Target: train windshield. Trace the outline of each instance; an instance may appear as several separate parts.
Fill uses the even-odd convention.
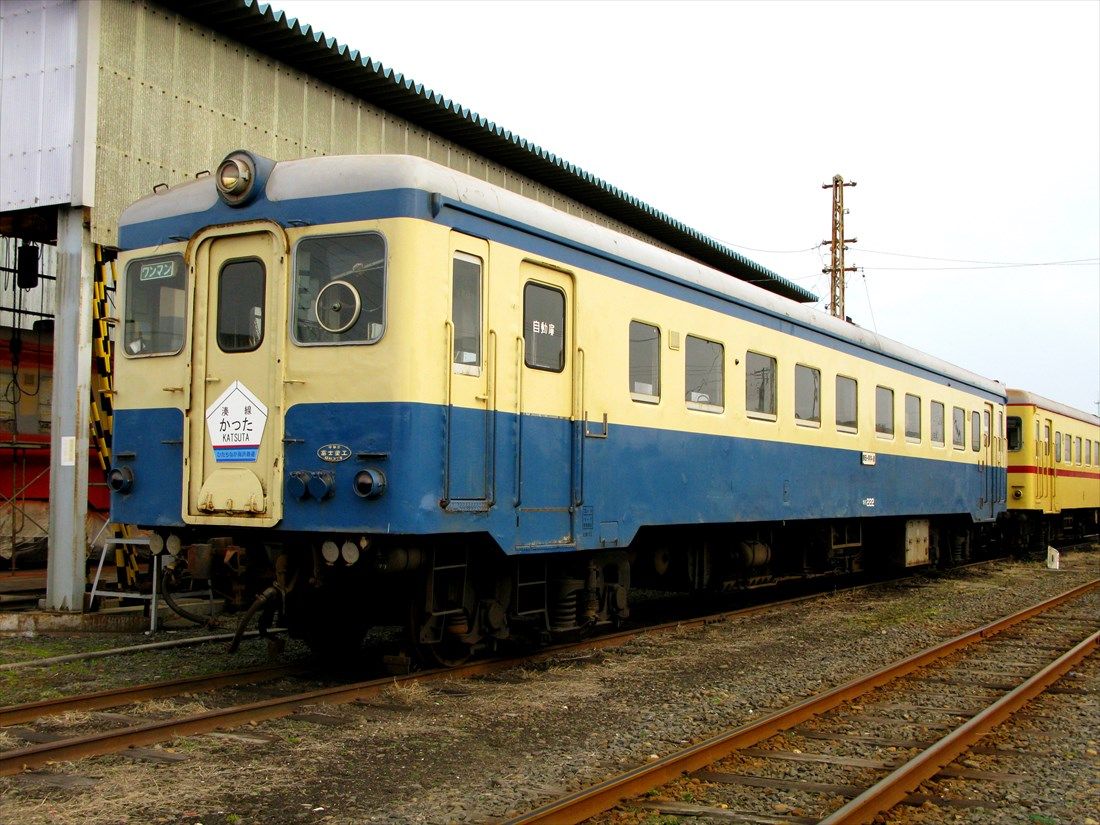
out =
[[[127,356],[165,355],[179,353],[183,348],[185,333],[186,276],[182,255],[174,254],[134,260],[129,263],[125,277],[126,298],[123,337],[123,349]]]
[[[375,232],[349,235],[310,237],[298,243],[295,257],[294,314],[293,333],[297,343],[308,345],[373,343],[381,338],[384,330],[385,265],[385,246],[383,238]]]

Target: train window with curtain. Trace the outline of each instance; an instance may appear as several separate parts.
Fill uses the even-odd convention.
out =
[[[182,254],[173,254],[134,260],[128,264],[125,277],[126,298],[123,331],[123,353],[129,357],[177,354],[182,350],[185,338],[185,316],[187,276]]]
[[[373,344],[382,337],[385,326],[385,296],[386,250],[382,236],[376,233],[308,237],[298,243],[294,255],[295,277],[292,304],[294,341],[303,345]]]
[[[1060,432],[1056,430],[1054,444],[1055,460],[1059,462],[1062,460],[1062,436]]]
[[[773,357],[749,351],[746,355],[746,410],[750,417],[775,419],[777,415],[777,360]]]
[[[634,401],[649,403],[658,403],[660,398],[660,330],[655,326],[637,321],[631,321],[629,327],[629,364],[628,368],[629,392]]]
[[[453,370],[457,373],[477,376],[481,374],[482,353],[481,348],[481,315],[482,259],[462,252],[455,252],[452,264],[452,318],[454,342],[453,347]]]
[[[921,399],[917,396],[910,394],[905,394],[905,434],[908,441],[920,442],[922,436],[921,417]]]
[[[1022,449],[1022,418],[1015,416],[1009,416],[1007,420],[1007,447],[1008,451],[1015,452]]]
[[[971,412],[971,450],[977,452],[981,450],[981,416],[977,411]]]
[[[217,343],[223,352],[248,352],[258,348],[264,337],[264,322],[266,283],[266,273],[263,263],[257,259],[228,261],[222,268],[218,277],[217,320]]]
[[[525,363],[529,368],[558,372],[565,368],[565,294],[559,289],[529,281],[524,288],[524,329]]]
[[[803,365],[797,364],[795,368],[795,417],[797,422],[804,425],[820,425],[821,417],[821,375],[819,369]]]
[[[953,447],[960,450],[965,448],[965,411],[961,408],[957,407],[953,407],[953,415],[952,419],[953,425]]]
[[[686,370],[685,399],[688,408],[710,412],[721,412],[724,408],[724,346],[719,343],[688,335],[685,344],[685,366]]]
[[[945,408],[942,402],[932,401],[930,407],[930,433],[931,441],[935,446],[945,446]]]
[[[894,391],[888,387],[876,386],[876,420],[875,428],[878,435],[893,437],[894,431]]]
[[[849,377],[837,375],[835,385],[835,420],[837,429],[844,432],[854,433],[858,431],[858,385],[856,380]]]

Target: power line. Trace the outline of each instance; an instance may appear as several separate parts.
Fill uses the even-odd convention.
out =
[[[872,266],[859,268],[874,271],[945,271],[1026,268],[1057,266],[1095,266],[1100,263],[1100,258],[1096,259],[1090,259],[1012,264],[1013,263],[966,266],[920,267],[888,266]]]
[[[861,252],[916,259],[961,263],[968,263],[1001,266],[1024,266],[1066,264],[1079,263],[1088,263],[1100,261],[1100,258],[1074,259],[1050,262],[1011,262],[965,259],[960,259],[944,257],[927,256],[870,249],[861,246]]]

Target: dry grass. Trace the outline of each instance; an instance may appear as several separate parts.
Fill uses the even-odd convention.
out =
[[[387,701],[393,704],[405,707],[413,707],[425,704],[429,699],[432,693],[420,680],[415,679],[400,682],[396,681],[382,691],[382,695]]]

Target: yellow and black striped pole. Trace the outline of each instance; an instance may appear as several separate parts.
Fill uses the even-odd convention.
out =
[[[113,418],[113,347],[110,328],[113,320],[110,314],[107,297],[107,271],[113,272],[113,263],[104,261],[101,247],[96,244],[93,289],[93,332],[92,349],[93,359],[91,413],[92,436],[97,448],[100,464],[105,473],[109,470],[112,452]],[[136,549],[129,545],[116,546],[115,553],[116,574],[119,587],[132,588],[136,586],[138,573],[138,560]],[[125,525],[111,525],[112,535],[118,539],[130,536],[130,529]]]

